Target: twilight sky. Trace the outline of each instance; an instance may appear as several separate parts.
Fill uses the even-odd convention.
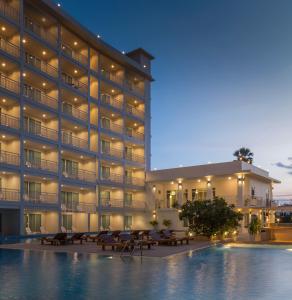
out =
[[[93,32],[101,35],[104,40],[120,50],[129,51],[138,47],[143,47],[157,58],[153,62],[153,75],[155,79],[152,91],[152,168],[164,168],[215,162],[229,161],[233,159],[232,153],[240,146],[248,146],[255,154],[255,164],[269,170],[272,176],[282,180],[282,184],[275,189],[275,194],[292,194],[292,160],[292,132],[292,6],[292,0],[220,0],[117,0],[93,1],[61,0],[61,4],[64,9]]]

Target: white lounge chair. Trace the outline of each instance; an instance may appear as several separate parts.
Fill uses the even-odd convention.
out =
[[[41,226],[40,228],[41,234],[48,234],[48,231],[46,231],[44,226]]]
[[[26,227],[26,234],[29,235],[36,234],[36,233],[31,231],[30,227]]]
[[[63,226],[61,226],[61,232],[63,233],[67,233],[67,231],[65,227]]]

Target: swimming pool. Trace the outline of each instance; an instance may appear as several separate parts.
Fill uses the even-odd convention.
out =
[[[206,299],[210,300],[233,299],[275,299],[283,297],[289,298],[292,291],[292,252],[282,248],[240,248],[214,247],[209,249],[164,259],[158,258],[143,258],[141,263],[140,257],[121,259],[117,257],[109,257],[92,254],[73,254],[15,250],[0,250],[0,299],[123,299]]]

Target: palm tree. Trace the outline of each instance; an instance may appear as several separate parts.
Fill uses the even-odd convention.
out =
[[[249,148],[241,147],[240,149],[235,151],[233,155],[238,158],[236,159],[242,161],[252,164],[253,160],[253,158],[254,154],[251,152]]]

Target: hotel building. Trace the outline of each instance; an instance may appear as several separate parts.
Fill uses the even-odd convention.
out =
[[[104,42],[66,14],[59,5],[47,0],[0,0],[0,233],[5,235],[24,234],[28,232],[58,232],[63,225],[67,230],[86,231],[95,231],[99,229],[117,229],[146,228],[152,212],[147,207],[145,196],[145,171],[150,169],[150,105],[151,61],[153,57],[141,48],[128,53],[120,52]]]
[[[241,161],[230,162],[184,167],[147,172],[146,178],[149,203],[152,203],[153,213],[152,219],[157,219],[162,229],[162,223],[164,219],[171,220],[172,227],[178,229],[186,229],[186,225],[184,221],[179,221],[179,209],[181,205],[187,201],[197,201],[221,197],[225,199],[228,204],[233,204],[236,210],[240,211],[244,216],[240,230],[242,234],[247,233],[247,226],[253,217],[257,216],[265,226],[275,222],[275,208],[272,201],[273,197],[273,185],[281,182],[270,177],[268,172],[248,163]]]

